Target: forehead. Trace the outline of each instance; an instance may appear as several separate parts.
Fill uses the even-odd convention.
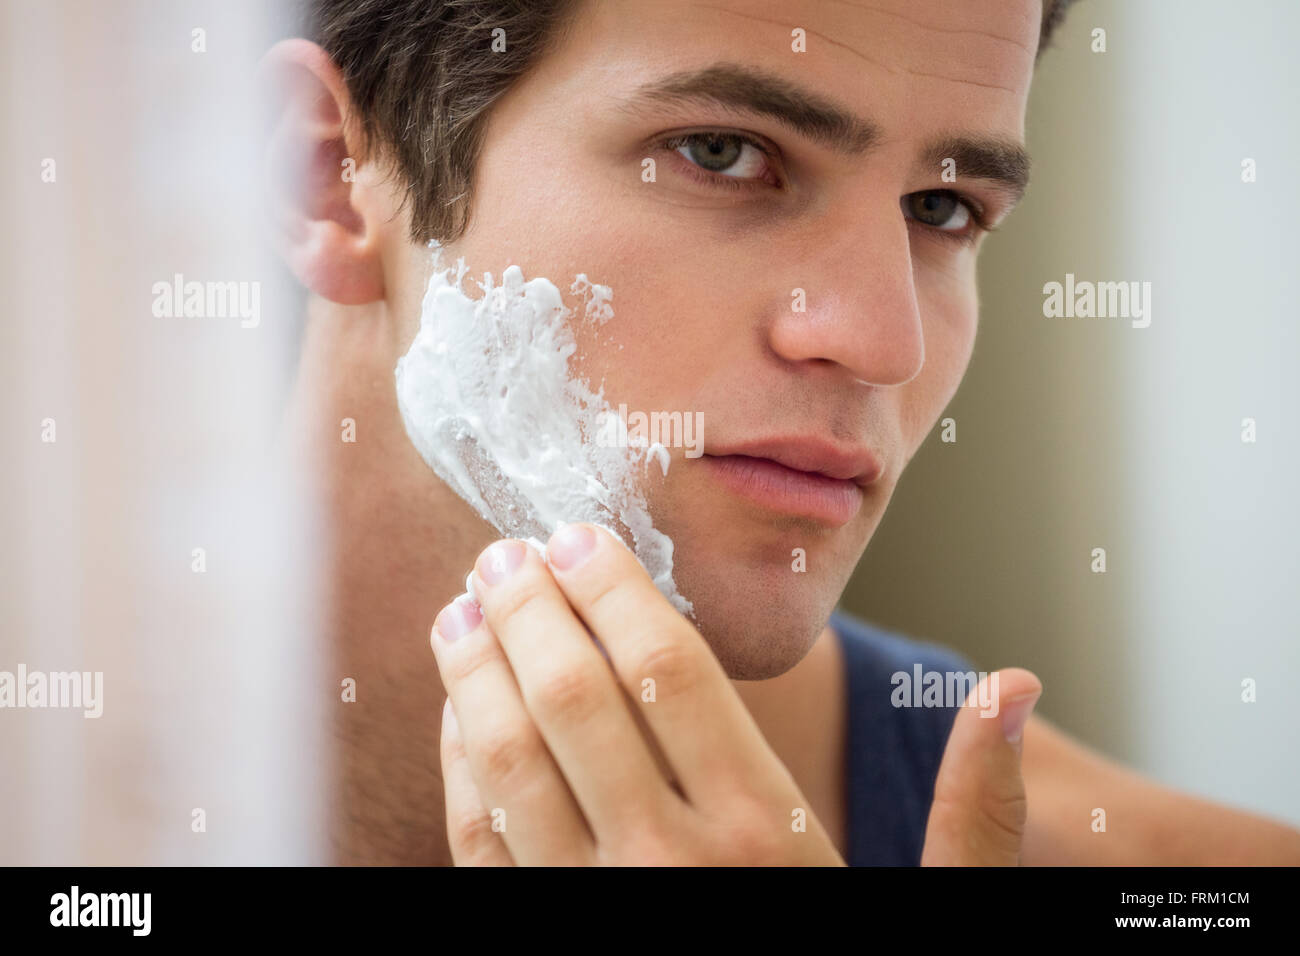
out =
[[[1039,35],[1041,0],[873,0],[870,5],[858,0],[590,0],[583,4],[568,40],[555,53],[568,75],[599,95],[616,94],[665,73],[726,61],[756,65],[827,96],[880,125],[886,137],[954,132],[991,132],[1018,141],[1023,139],[1024,112]],[[801,31],[804,52],[794,52],[795,30]]]

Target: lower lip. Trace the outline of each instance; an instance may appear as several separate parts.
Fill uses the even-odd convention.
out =
[[[718,481],[734,493],[766,508],[790,515],[804,517],[835,527],[848,523],[859,511],[864,498],[863,490],[851,480],[833,478],[789,468],[768,459],[737,455],[705,456],[704,460]]]

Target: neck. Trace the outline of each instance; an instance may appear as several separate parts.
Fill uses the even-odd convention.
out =
[[[396,403],[393,371],[404,346],[383,306],[343,307],[313,299],[309,308],[300,368],[290,413],[290,431],[306,443],[320,481],[328,551],[324,569],[329,606],[324,613],[336,684],[348,676],[356,681],[356,702],[339,704],[334,721],[336,747],[330,831],[339,863],[437,864],[451,862],[445,835],[438,751],[443,691],[428,642],[435,612],[463,589],[464,577],[479,551],[495,537],[493,530],[437,479],[407,439]],[[355,442],[344,441],[344,418],[355,421]]]

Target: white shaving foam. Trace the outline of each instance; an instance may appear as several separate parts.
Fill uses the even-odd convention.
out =
[[[485,272],[480,298],[472,299],[463,292],[464,258],[458,259],[454,282],[448,268],[440,268],[441,247],[432,242],[434,270],[423,299],[420,328],[409,350],[399,361],[395,371],[398,402],[408,436],[435,473],[505,537],[546,540],[563,523],[589,522],[606,528],[633,551],[658,588],[680,612],[690,613],[693,605],[678,593],[673,577],[673,542],[654,527],[639,481],[651,459],[667,473],[668,455],[658,446],[605,447],[595,438],[610,421],[626,436],[626,428],[603,394],[569,371],[569,361],[578,348],[569,322],[573,315],[553,282],[541,277],[525,281],[519,266],[506,267],[498,284]],[[603,326],[613,315],[612,290],[579,274],[569,291],[586,303],[583,321]]]

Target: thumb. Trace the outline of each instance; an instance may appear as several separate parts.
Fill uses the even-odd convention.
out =
[[[1034,674],[1018,667],[990,673],[970,694],[954,721],[937,777],[921,865],[1018,865],[1028,806],[1020,767],[1023,729],[1041,693],[1042,684]]]

